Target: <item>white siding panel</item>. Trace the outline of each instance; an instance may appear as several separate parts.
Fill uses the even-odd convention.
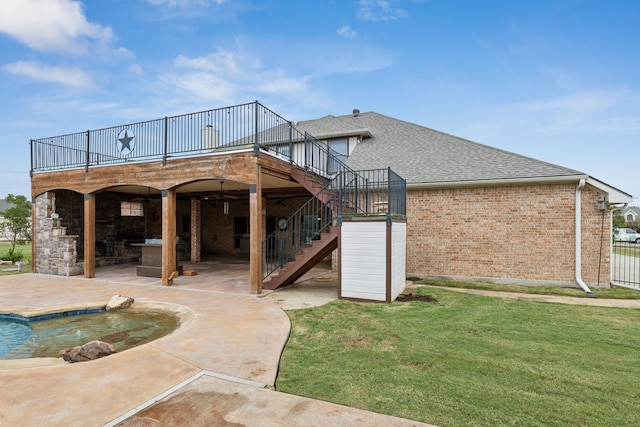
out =
[[[386,300],[386,289],[385,285],[386,271],[386,223],[381,221],[369,222],[355,222],[343,222],[342,226],[341,247],[342,289],[342,297],[382,301]]]
[[[293,150],[291,157],[295,163],[301,166],[305,165],[304,161],[305,153],[305,148],[304,143],[294,143],[292,148]]]
[[[406,239],[407,235],[405,222],[394,222],[392,226],[392,245],[392,282],[391,299],[393,300],[406,288]]]

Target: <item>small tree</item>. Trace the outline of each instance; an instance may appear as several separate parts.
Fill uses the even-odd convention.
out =
[[[18,261],[23,258],[21,253],[16,253],[15,248],[17,244],[23,244],[31,241],[31,225],[30,221],[31,215],[31,204],[26,197],[21,195],[15,196],[9,193],[5,200],[13,206],[0,213],[4,216],[4,220],[0,224],[0,235],[11,242],[11,247],[7,259],[13,262]]]
[[[620,228],[624,228],[626,225],[626,221],[625,217],[621,214],[620,210],[614,210],[613,212],[612,223],[613,229]]]

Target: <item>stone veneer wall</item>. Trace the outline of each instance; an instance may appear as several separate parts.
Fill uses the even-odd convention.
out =
[[[570,184],[412,190],[407,192],[407,271],[408,275],[488,279],[515,283],[577,285],[575,279],[575,184]],[[601,284],[606,286],[610,283],[608,243],[610,238],[609,213],[605,213],[604,230],[601,229],[603,212],[597,209],[597,199],[603,195],[588,186],[582,190],[582,278],[589,285]],[[604,249],[600,252],[601,242]]]
[[[35,216],[34,239],[36,260],[34,265],[36,273],[65,276],[79,275],[83,273],[82,264],[77,264],[77,247],[78,235],[66,235],[66,227],[61,226],[62,218],[51,218],[51,214],[55,212],[55,194],[50,192],[38,196],[35,200]]]

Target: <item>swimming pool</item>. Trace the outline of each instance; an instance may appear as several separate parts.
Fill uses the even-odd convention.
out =
[[[0,360],[39,358],[57,358],[60,350],[81,345],[93,340],[99,340],[109,343],[119,352],[150,342],[173,332],[179,328],[185,317],[183,310],[177,310],[169,304],[165,306],[135,303],[135,305],[123,310],[107,312],[102,308],[75,310],[64,310],[39,316],[35,316],[30,319],[16,314],[0,314]]]

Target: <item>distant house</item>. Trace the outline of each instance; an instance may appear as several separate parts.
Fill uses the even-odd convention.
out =
[[[12,206],[10,203],[6,202],[6,200],[4,199],[0,199],[0,223],[4,221],[4,217],[3,213],[4,211]],[[4,236],[0,234],[0,241],[3,240],[4,240]]]
[[[38,273],[94,276],[96,266],[134,259],[139,242],[162,242],[161,266],[156,267],[163,284],[168,284],[178,258],[197,262],[206,257],[237,256],[250,259],[251,290],[255,292],[289,283],[334,250],[342,283],[351,280],[366,296],[340,291],[340,297],[370,299],[366,287],[382,276],[387,300],[394,298],[405,275],[533,284],[596,286],[610,284],[610,253],[611,227],[611,207],[631,202],[631,196],[583,172],[529,158],[373,112],[361,112],[292,123],[255,103],[32,141],[32,196],[35,200],[34,269]],[[294,255],[315,247],[301,258]],[[387,233],[376,226],[387,223]]]
[[[637,223],[640,218],[640,207],[632,206],[627,206],[620,210],[620,214],[624,217],[627,224],[636,223]]]
[[[4,219],[3,214],[4,211],[12,206],[13,205],[9,203],[4,199],[0,199],[0,219]]]

